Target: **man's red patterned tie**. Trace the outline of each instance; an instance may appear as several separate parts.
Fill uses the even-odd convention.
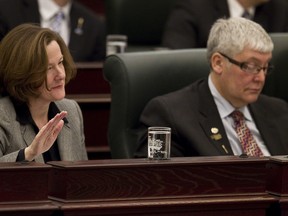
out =
[[[246,153],[249,156],[263,156],[263,154],[257,144],[251,132],[247,126],[245,122],[245,119],[243,113],[239,111],[236,110],[231,113],[231,117],[233,118],[235,125],[235,129],[238,136],[244,152],[242,153]]]

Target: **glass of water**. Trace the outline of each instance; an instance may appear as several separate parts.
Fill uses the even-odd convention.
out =
[[[169,127],[149,127],[148,130],[148,158],[154,160],[163,160],[168,159],[170,158],[171,140],[171,128]]]
[[[127,45],[127,36],[125,35],[108,35],[106,39],[106,54],[107,56],[118,53],[124,53],[126,49]]]

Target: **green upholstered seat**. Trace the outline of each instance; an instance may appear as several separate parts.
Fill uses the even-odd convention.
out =
[[[270,35],[274,43],[274,49],[273,53],[272,62],[274,64],[275,68],[272,74],[267,77],[265,86],[263,92],[263,93],[277,97],[286,100],[288,103],[288,33],[271,33]]]
[[[104,75],[111,85],[111,94],[112,98],[108,134],[108,139],[111,150],[112,158],[131,158],[136,147],[136,138],[133,134],[133,130],[138,124],[139,117],[144,107],[149,100],[156,96],[176,90],[185,86],[202,77],[208,76],[209,72],[209,65],[206,59],[206,49],[187,49],[189,50],[159,51],[141,52],[127,53],[109,56],[104,63]]]

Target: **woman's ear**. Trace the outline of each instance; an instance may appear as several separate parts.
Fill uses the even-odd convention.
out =
[[[216,73],[219,74],[221,74],[223,70],[224,64],[223,56],[219,53],[217,52],[213,54],[211,58],[211,62],[210,62],[212,70]]]

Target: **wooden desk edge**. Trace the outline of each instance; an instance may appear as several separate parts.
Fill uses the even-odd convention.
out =
[[[66,98],[75,100],[76,102],[81,103],[110,103],[111,101],[111,94],[68,94],[67,93]]]

